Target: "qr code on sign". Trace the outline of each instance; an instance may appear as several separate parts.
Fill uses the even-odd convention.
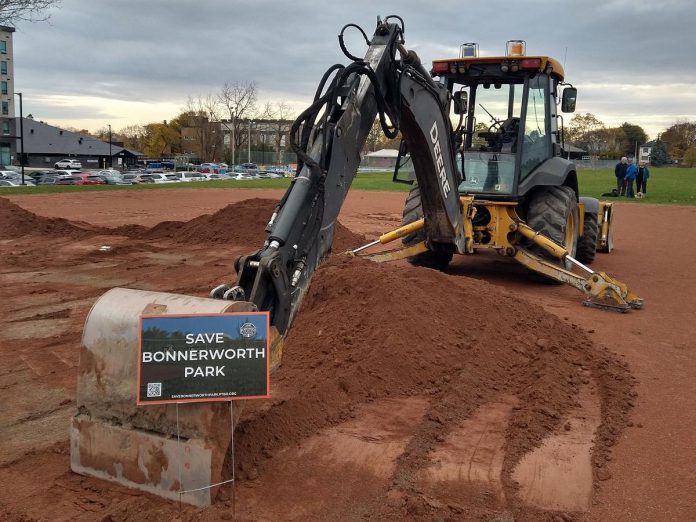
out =
[[[162,390],[162,386],[161,383],[148,383],[147,386],[147,396],[148,398],[155,397],[161,397]]]

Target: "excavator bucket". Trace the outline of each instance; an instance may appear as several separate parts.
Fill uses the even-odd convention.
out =
[[[142,315],[253,312],[256,308],[254,304],[147,291],[117,288],[107,292],[95,303],[88,316],[83,333],[77,393],[77,412],[72,421],[70,431],[72,471],[112,481],[167,498],[201,506],[210,504],[216,493],[216,488],[194,490],[220,482],[223,462],[229,448],[233,429],[243,407],[243,401],[156,405],[136,406],[139,320]],[[272,366],[278,366],[280,345],[276,343],[276,353],[271,353]]]

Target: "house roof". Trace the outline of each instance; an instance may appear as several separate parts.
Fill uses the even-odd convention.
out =
[[[377,151],[376,151],[365,154],[365,157],[371,157],[392,158],[397,158],[399,150],[393,149],[382,149]]]
[[[132,151],[125,148],[104,142],[90,136],[84,136],[78,133],[64,130],[30,118],[23,118],[24,146],[25,153],[30,154],[62,155],[69,156],[110,156],[116,156],[123,152],[137,156],[143,155],[136,151]],[[16,128],[19,133],[20,127],[19,123],[20,118],[16,118]],[[20,139],[17,138],[17,150],[20,150]]]
[[[656,141],[657,140],[651,140],[639,146],[642,147],[652,147],[655,145]]]

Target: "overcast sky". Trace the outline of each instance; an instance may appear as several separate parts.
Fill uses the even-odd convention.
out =
[[[20,23],[15,34],[15,89],[24,93],[24,113],[53,124],[95,130],[109,124],[116,130],[133,123],[146,123],[175,117],[189,98],[218,90],[224,82],[256,81],[262,101],[285,101],[299,111],[310,101],[321,75],[332,63],[346,63],[335,38],[343,24],[354,22],[373,34],[376,17],[397,14],[404,18],[406,46],[417,51],[424,62],[458,55],[459,44],[478,41],[482,54],[503,54],[507,39],[526,39],[528,54],[548,54],[565,63],[566,79],[579,89],[577,112],[591,112],[608,125],[618,125],[625,121],[643,126],[651,138],[678,120],[696,120],[696,68],[694,62],[696,3],[692,0],[601,0],[433,1],[300,0],[63,0],[48,23]],[[354,54],[362,56],[366,47],[355,38],[348,39]]]

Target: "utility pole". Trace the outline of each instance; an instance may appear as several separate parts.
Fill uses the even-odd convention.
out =
[[[22,92],[14,93],[19,96],[20,116],[20,132],[21,136],[20,139],[21,155],[20,159],[21,173],[21,184],[25,186],[25,169],[24,146],[23,116],[22,99]]]
[[[114,168],[113,167],[112,146],[112,131],[111,124],[108,124],[109,130],[109,159],[110,169]]]

